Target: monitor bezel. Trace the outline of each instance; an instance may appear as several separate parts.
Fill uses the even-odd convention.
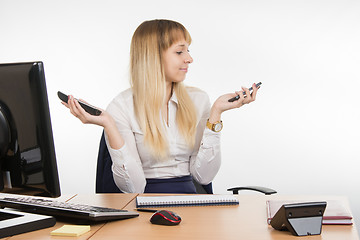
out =
[[[14,68],[14,72],[17,66],[21,68],[28,66],[29,67],[28,78],[23,81],[28,81],[31,89],[31,97],[34,104],[36,123],[42,127],[37,128],[37,132],[39,141],[39,145],[42,157],[41,161],[43,172],[44,185],[42,186],[25,185],[20,188],[16,187],[10,189],[5,186],[4,189],[0,189],[1,192],[12,193],[16,194],[29,195],[51,197],[57,197],[61,196],[60,185],[55,150],[52,129],[51,121],[48,98],[45,76],[44,65],[40,60],[35,62],[30,62],[12,63],[0,64],[0,67],[8,68],[9,69]],[[2,79],[1,81],[7,81],[7,79]],[[7,160],[4,157],[1,161]],[[6,73],[8,76],[9,72]],[[1,96],[0,99],[2,101]]]

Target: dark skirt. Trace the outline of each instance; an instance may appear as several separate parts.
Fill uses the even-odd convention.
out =
[[[196,189],[191,176],[187,176],[175,178],[165,179],[146,179],[147,183],[144,192],[147,193],[177,193],[190,194],[194,194],[196,193]]]

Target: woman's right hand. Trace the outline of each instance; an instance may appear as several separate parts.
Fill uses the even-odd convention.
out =
[[[113,122],[112,118],[105,110],[98,108],[102,112],[99,116],[95,116],[90,114],[84,110],[76,99],[71,95],[69,95],[69,98],[67,103],[63,102],[61,103],[65,106],[70,110],[71,114],[78,118],[82,123],[87,124],[93,124],[98,125],[104,127],[111,122]],[[82,100],[81,101],[86,103],[86,101]]]
[[[62,102],[63,105],[70,109],[71,114],[78,118],[82,123],[87,124],[93,124],[98,125],[103,127],[105,132],[107,135],[109,143],[111,148],[116,149],[120,149],[124,145],[124,141],[121,136],[117,128],[114,120],[111,115],[104,110],[99,108],[97,108],[103,112],[98,116],[92,115],[87,112],[83,109],[79,103],[73,96],[69,95],[68,103]],[[81,101],[86,103],[86,101],[82,100]]]

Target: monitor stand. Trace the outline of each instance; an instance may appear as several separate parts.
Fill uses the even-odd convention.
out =
[[[19,234],[37,230],[45,228],[54,226],[56,222],[55,218],[50,216],[41,215],[29,213],[20,212],[20,211],[4,209],[0,209],[0,238],[2,238]]]

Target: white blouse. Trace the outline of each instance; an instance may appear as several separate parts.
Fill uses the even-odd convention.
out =
[[[124,146],[117,150],[110,147],[107,136],[105,135],[106,142],[113,162],[112,168],[114,180],[121,191],[126,192],[143,193],[146,185],[146,178],[153,178],[162,179],[186,176],[191,174],[195,180],[202,184],[207,184],[211,182],[219,170],[221,162],[220,145],[220,133],[213,132],[206,127],[206,122],[209,117],[210,111],[210,103],[208,95],[204,92],[196,88],[187,88],[188,92],[194,103],[197,111],[197,125],[195,146],[190,149],[179,132],[176,122],[177,100],[175,93],[171,98],[168,105],[168,125],[165,126],[169,147],[169,155],[167,159],[159,161],[152,156],[150,151],[144,143],[144,137],[136,118],[134,110],[132,89],[128,89],[116,96],[108,106],[107,111],[114,119],[121,135],[125,142]]]

